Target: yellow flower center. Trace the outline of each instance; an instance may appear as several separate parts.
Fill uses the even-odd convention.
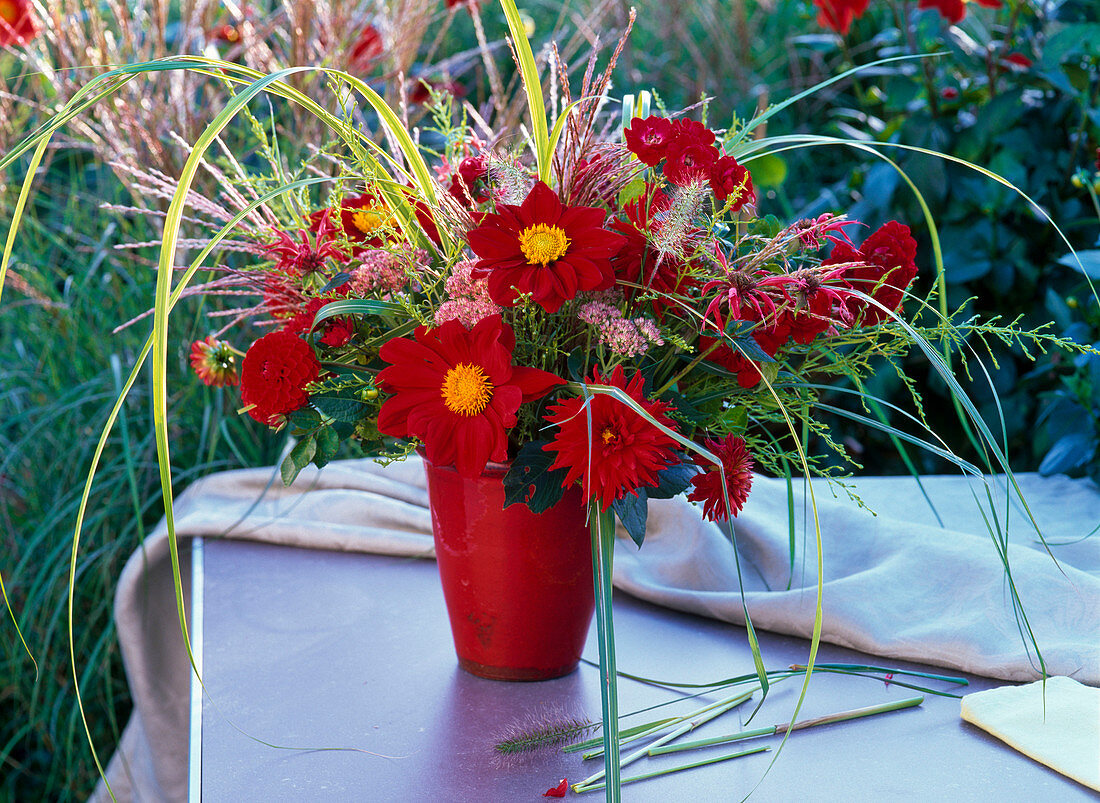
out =
[[[15,5],[15,3],[10,0],[0,0],[0,18],[13,25],[18,19],[18,11]]]
[[[480,366],[467,363],[460,363],[445,374],[441,394],[446,407],[457,414],[471,417],[481,414],[493,396],[493,387]]]
[[[602,441],[605,446],[610,445],[618,441],[618,434],[611,429],[611,427],[605,427],[602,431],[600,435]]]
[[[352,213],[351,219],[354,226],[364,235],[373,235],[388,224],[388,216],[382,207],[374,205],[356,210]]]
[[[562,257],[566,252],[570,243],[569,239],[561,228],[543,223],[539,223],[525,229],[519,233],[520,248],[530,265],[539,264],[544,267]]]

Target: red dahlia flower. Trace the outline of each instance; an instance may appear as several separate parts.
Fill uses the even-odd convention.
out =
[[[241,394],[244,405],[253,405],[247,412],[254,419],[269,426],[277,426],[281,416],[305,406],[310,398],[305,386],[317,380],[320,374],[320,365],[311,347],[298,336],[286,331],[278,331],[264,336],[253,343],[244,357],[241,375]]]
[[[357,196],[342,198],[339,209],[325,209],[314,212],[309,217],[311,231],[318,235],[319,244],[324,233],[328,239],[339,232],[352,242],[356,253],[366,247],[378,248],[384,245],[393,229],[392,213],[383,200],[373,193],[367,191]]]
[[[590,398],[591,430],[584,400],[575,396],[562,400],[551,407],[544,419],[560,428],[554,440],[542,448],[557,455],[551,469],[568,469],[562,484],[565,488],[581,478],[584,499],[589,500],[598,498],[604,510],[627,493],[637,494],[637,488],[657,485],[657,473],[678,461],[673,451],[676,442],[617,399],[600,393]],[[621,388],[656,420],[675,431],[676,425],[665,413],[670,407],[663,402],[646,400],[642,392],[643,378],[639,372],[628,382],[620,365],[616,367],[610,377],[603,377],[594,369],[592,382]]]
[[[889,221],[867,237],[858,249],[837,237],[829,237],[835,245],[828,259],[822,261],[822,267],[849,263],[842,276],[849,286],[873,298],[889,311],[898,311],[901,307],[905,293],[916,275],[915,257],[917,246],[907,226],[896,221]],[[857,297],[849,296],[845,302],[846,317],[853,321],[863,312],[863,325],[874,325],[891,319],[887,312]]]
[[[592,207],[563,205],[553,190],[541,181],[536,183],[521,205],[498,204],[496,214],[486,214],[479,226],[467,234],[470,247],[480,259],[473,271],[473,278],[487,278],[490,295],[494,302],[505,307],[515,306],[519,293],[530,293],[533,300],[548,312],[554,312],[579,292],[607,289],[615,282],[610,260],[622,246],[624,238],[601,227],[607,214],[603,210]]]
[[[733,508],[733,516],[736,517],[743,507],[751,489],[753,461],[746,448],[744,439],[731,434],[718,441],[706,440],[703,445],[723,461],[721,467],[699,455],[694,455],[694,460],[704,471],[691,479],[694,489],[688,496],[689,501],[702,502],[704,506],[704,516],[712,521],[729,520],[729,514],[722,491],[721,477],[724,472],[729,500]]]
[[[376,382],[383,391],[392,395],[382,404],[377,423],[381,433],[402,438],[415,437],[424,442],[428,460],[437,465],[454,465],[463,477],[478,477],[489,460],[501,462],[508,460],[506,430],[514,426],[519,404],[537,399],[565,380],[543,370],[511,364],[515,338],[512,329],[497,315],[482,320],[469,331],[455,319],[432,329],[417,327],[413,339],[393,338],[383,345],[378,355],[391,365],[379,372]]]
[[[190,363],[197,376],[208,386],[216,387],[235,386],[239,382],[233,350],[227,342],[217,340],[211,335],[202,340],[195,341],[190,347]]]
[[[841,34],[847,34],[853,21],[863,15],[869,5],[870,0],[813,0],[814,5],[819,8],[818,23],[823,27],[827,27]]]
[[[15,45],[25,45],[39,33],[39,27],[31,6],[30,0],[0,0],[0,48]]]

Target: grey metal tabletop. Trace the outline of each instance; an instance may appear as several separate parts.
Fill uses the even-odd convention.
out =
[[[512,729],[564,715],[600,718],[599,668],[585,662],[566,678],[534,683],[508,683],[477,678],[458,669],[434,561],[312,550],[243,541],[196,539],[195,597],[206,695],[194,694],[202,719],[193,716],[191,756],[193,787],[205,801],[535,801],[564,777],[575,783],[601,768],[603,763],[552,750],[502,759],[493,746]],[[959,701],[928,695],[918,708],[793,733],[779,754],[764,753],[623,786],[625,801],[722,800],[784,801],[796,798],[826,801],[1068,801],[1097,799],[1088,789],[1026,757],[959,718]],[[614,620],[619,670],[667,681],[704,683],[753,672],[751,653],[742,627],[657,607],[616,592]],[[799,719],[910,697],[916,693],[895,683],[820,673],[812,678]],[[759,632],[766,667],[777,669],[806,662],[810,644],[802,639]],[[776,684],[750,727],[788,722],[802,686],[798,680]],[[685,696],[623,677],[618,684],[621,713]],[[960,673],[878,658],[822,643],[817,662],[863,664],[955,675]],[[700,728],[692,738],[739,731],[754,708],[753,701]],[[645,759],[622,770],[624,777],[686,761],[684,753]],[[1003,685],[1003,681],[967,676],[971,685],[953,690],[962,693]],[[598,661],[594,624],[584,658]],[[691,706],[680,703],[657,711],[687,712]],[[732,752],[728,744],[709,753]]]

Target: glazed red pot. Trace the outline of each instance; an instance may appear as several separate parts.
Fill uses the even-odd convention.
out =
[[[572,672],[579,662],[594,611],[590,537],[579,487],[570,488],[556,506],[539,515],[520,503],[504,508],[503,478],[509,467],[491,462],[477,479],[462,478],[453,467],[436,467],[424,459],[437,560],[459,664],[466,671],[484,678],[528,681],[555,678]]]

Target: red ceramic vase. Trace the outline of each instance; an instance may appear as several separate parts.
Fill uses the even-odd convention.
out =
[[[520,503],[504,508],[503,478],[509,467],[491,462],[477,479],[462,478],[454,468],[435,466],[424,459],[438,566],[460,667],[477,676],[499,680],[528,681],[552,679],[572,672],[579,662],[594,611],[593,585],[589,531],[579,487],[570,488],[556,506],[539,515]]]

